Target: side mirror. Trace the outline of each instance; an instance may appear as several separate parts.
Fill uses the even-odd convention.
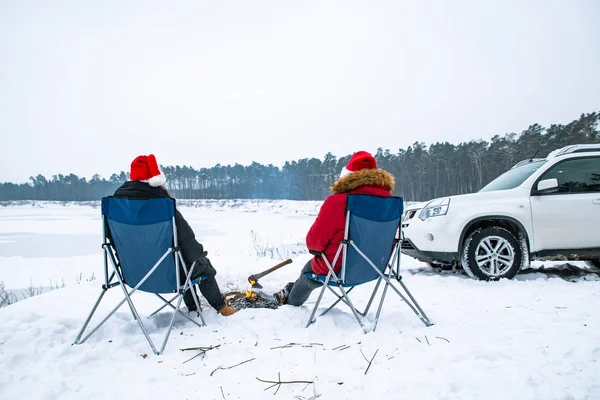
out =
[[[559,181],[555,178],[549,178],[551,179],[546,179],[539,182],[537,186],[537,191],[541,193],[550,193],[557,190],[559,186]]]

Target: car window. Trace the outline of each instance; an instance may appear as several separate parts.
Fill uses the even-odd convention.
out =
[[[543,174],[540,180],[556,178],[559,184],[558,191],[553,193],[575,193],[600,192],[600,157],[572,159],[556,164]]]
[[[542,160],[540,161],[534,161],[512,169],[499,176],[479,191],[480,192],[484,192],[513,189],[519,186],[545,163],[548,161]]]

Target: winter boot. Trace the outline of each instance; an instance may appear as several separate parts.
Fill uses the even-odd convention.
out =
[[[236,309],[234,307],[230,306],[225,306],[217,311],[217,312],[223,316],[229,316],[235,313],[236,313]]]
[[[285,287],[273,295],[278,300],[280,304],[287,304],[287,298],[288,298],[294,284],[294,282],[289,282]]]

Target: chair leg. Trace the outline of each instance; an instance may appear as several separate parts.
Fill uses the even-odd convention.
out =
[[[390,282],[388,282],[390,286],[397,295],[401,297],[401,298],[411,309],[423,323],[427,326],[433,325],[427,317],[426,315],[420,313],[416,307]],[[399,280],[399,282],[410,298],[414,300],[407,287]],[[420,308],[418,305],[415,299],[415,303],[420,310]]]
[[[191,292],[197,311],[197,316],[199,316],[202,322],[202,326],[203,326],[207,325],[203,317],[202,310],[196,291],[196,289],[190,280],[190,277],[193,270],[193,267],[192,267],[185,282],[183,290],[189,289]],[[193,265],[194,266],[195,265],[195,261]],[[183,315],[181,312],[179,314]]]
[[[185,262],[183,256],[180,251],[178,254],[179,259],[182,264],[184,269],[187,273],[187,275],[182,289],[185,293],[186,288],[190,290],[197,310],[197,316],[199,316],[202,322],[202,325],[205,326],[206,324],[202,314],[202,310],[199,299],[198,299],[195,287],[192,283],[191,278],[193,272],[198,262],[197,260],[193,262],[188,273],[185,266]],[[203,277],[199,279],[201,281],[205,278]]]
[[[107,290],[103,289],[102,289],[101,293],[98,298],[90,313],[82,327],[76,338],[74,342],[74,344],[80,344],[84,342],[90,335],[86,336],[82,341],[80,340],[84,332],[96,311],[101,301]]]
[[[359,312],[360,315],[364,317],[366,316],[374,299],[382,280],[382,278],[379,278],[371,296],[370,300],[369,300],[365,309],[363,313]],[[348,294],[350,291],[349,289]]]
[[[118,304],[102,321],[85,336],[80,342],[81,343],[85,342],[90,336],[94,333],[112,316],[126,301],[126,299],[122,299]]]
[[[343,287],[340,284],[338,287],[342,293],[345,299],[346,304],[349,306],[354,315],[364,332],[365,333],[369,332],[368,331],[363,323],[362,319],[359,317],[358,313],[347,294]]]
[[[199,316],[202,321],[202,325],[206,325],[202,314],[202,310],[199,299],[198,299],[195,287],[193,284],[190,288],[194,302],[197,308],[197,316]]]
[[[153,351],[156,355],[160,354],[156,349],[147,331],[145,326],[141,320],[137,311],[124,284],[121,282],[121,287],[123,291],[125,296],[125,300],[128,304],[134,316],[143,332]],[[121,281],[119,277],[117,278]]]
[[[421,308],[416,300],[406,286],[402,281],[403,280],[398,280],[398,281],[409,297],[418,311],[418,313],[415,309],[411,304],[407,302],[407,303],[413,310],[426,326],[430,326],[433,325],[433,324],[422,309]],[[395,289],[393,286],[391,287]]]
[[[176,315],[180,312],[179,310],[183,297],[181,294],[177,296],[179,297],[175,311],[174,311],[167,331],[159,353],[157,353],[157,355],[163,352],[170,335],[174,322]]]
[[[328,285],[327,287],[338,299],[327,309],[323,313],[319,314],[322,316],[331,310],[336,305],[341,301],[349,307],[360,325],[364,332],[367,333],[368,331],[364,325],[361,318],[358,316],[360,315],[364,317],[354,306],[351,301],[348,295],[352,290],[355,286],[352,287],[346,292],[341,285],[338,285],[338,289],[342,292],[341,296],[330,287]],[[315,313],[322,296],[325,288],[323,288],[311,315],[311,319],[307,325],[307,328],[310,323],[315,322],[312,319]]]
[[[376,315],[373,328],[373,331],[375,331],[378,323],[379,318],[382,308],[387,291],[389,285],[390,284],[386,283],[383,290],[381,299]]]
[[[330,276],[328,275],[324,283],[318,298],[312,311],[308,321],[306,325],[306,329],[307,328],[316,320],[315,315],[318,308],[318,306],[322,298],[326,288],[328,287],[329,279],[330,281]]]

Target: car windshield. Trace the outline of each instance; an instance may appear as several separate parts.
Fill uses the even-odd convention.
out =
[[[547,161],[545,160],[541,160],[539,161],[534,161],[512,169],[499,176],[480,190],[479,192],[484,192],[513,189],[519,186]]]

